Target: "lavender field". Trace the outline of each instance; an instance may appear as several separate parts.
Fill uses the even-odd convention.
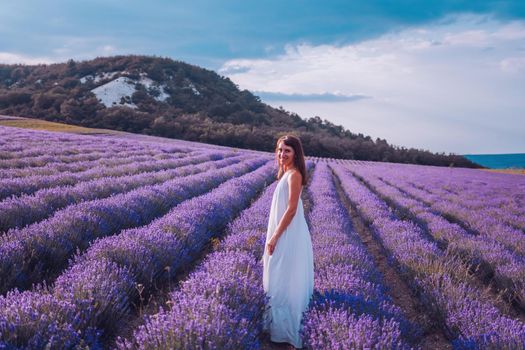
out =
[[[0,127],[0,349],[283,349],[287,347],[271,344],[262,332],[262,316],[266,301],[262,285],[262,257],[268,217],[277,172],[273,154],[168,139],[114,135],[81,135]],[[345,160],[310,158],[307,162],[310,178],[303,197],[314,250],[314,295],[304,316],[303,343],[310,349],[525,349],[525,176],[487,172],[480,170]]]

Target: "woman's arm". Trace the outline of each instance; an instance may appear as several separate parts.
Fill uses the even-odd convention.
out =
[[[282,217],[273,235],[267,245],[268,253],[270,255],[272,255],[278,240],[282,235],[292,220],[295,215],[297,209],[302,183],[302,177],[301,173],[297,171],[293,171],[288,179],[289,191],[289,195],[288,204],[287,208]]]

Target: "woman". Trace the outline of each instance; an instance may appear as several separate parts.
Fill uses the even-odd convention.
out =
[[[287,342],[298,348],[302,348],[302,340],[299,334],[303,312],[307,309],[313,290],[313,258],[312,245],[309,230],[304,216],[303,205],[300,197],[302,188],[306,183],[306,170],[303,150],[300,140],[294,136],[286,135],[277,140],[276,157],[279,165],[278,182],[272,199],[263,262],[263,288],[269,298],[269,302],[264,313],[264,329],[270,333],[272,342]]]

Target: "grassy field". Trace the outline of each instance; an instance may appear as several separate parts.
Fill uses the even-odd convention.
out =
[[[525,175],[525,169],[483,169],[483,170],[491,172],[495,172],[511,174],[518,174]]]
[[[42,130],[60,132],[66,132],[80,134],[116,134],[119,132],[106,129],[99,129],[89,128],[42,120],[29,118],[0,116],[0,125],[5,126],[14,127],[37,130]]]

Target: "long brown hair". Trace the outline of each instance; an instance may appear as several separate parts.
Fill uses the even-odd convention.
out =
[[[278,151],[278,146],[281,141],[286,145],[292,147],[294,151],[294,157],[293,162],[296,169],[298,169],[302,176],[302,185],[305,186],[307,182],[307,175],[305,163],[303,147],[301,142],[299,138],[293,135],[287,135],[280,137],[277,141],[275,149],[275,155],[277,163],[279,167],[279,171],[277,177],[279,179],[283,176],[284,172],[282,166],[279,166]]]

